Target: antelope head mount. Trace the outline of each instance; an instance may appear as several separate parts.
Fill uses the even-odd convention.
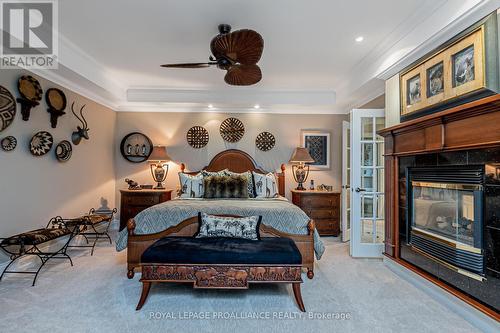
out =
[[[80,142],[82,138],[89,140],[89,133],[88,135],[89,130],[87,122],[83,115],[83,110],[86,105],[84,105],[81,107],[79,112],[80,116],[79,117],[75,111],[74,106],[74,101],[71,106],[72,113],[74,114],[76,118],[80,121],[82,126],[77,126],[77,131],[73,132],[71,137],[73,144],[78,145]]]

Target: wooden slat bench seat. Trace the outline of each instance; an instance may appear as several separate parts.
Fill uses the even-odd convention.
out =
[[[147,299],[152,283],[161,282],[192,282],[196,288],[247,289],[250,283],[285,283],[292,284],[295,298],[301,311],[306,311],[301,296],[300,284],[303,282],[301,277],[302,265],[302,257],[294,242],[287,238],[263,238],[257,241],[232,238],[221,238],[166,237],[157,241],[144,252],[141,259],[142,265],[142,275],[141,280],[143,288],[140,300],[137,306],[137,310],[141,309]]]

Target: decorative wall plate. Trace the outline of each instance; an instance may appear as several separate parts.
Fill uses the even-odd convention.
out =
[[[17,140],[15,137],[11,136],[6,136],[8,137],[3,138],[0,143],[1,146],[4,151],[11,151],[15,149],[17,145]]]
[[[146,161],[152,153],[153,147],[152,141],[145,135],[141,133],[137,132],[132,132],[125,136],[122,140],[120,146],[120,150],[123,157],[127,160],[133,163],[140,163]]]
[[[0,85],[0,133],[4,130],[9,126],[10,126],[14,119],[16,112],[16,103],[14,98],[10,91],[4,87]]]
[[[30,142],[30,149],[31,153],[35,156],[42,156],[49,152],[51,150],[53,143],[53,139],[52,135],[48,132],[44,131],[40,131],[33,136]]]
[[[186,138],[189,145],[194,148],[202,148],[206,146],[208,144],[209,140],[209,136],[208,132],[204,127],[198,126],[194,126],[188,130]]]
[[[29,120],[30,112],[32,107],[37,106],[42,98],[43,92],[40,83],[33,77],[29,75],[24,75],[19,78],[18,83],[18,90],[22,97],[17,99],[21,106],[22,119],[26,121]]]
[[[66,162],[71,158],[72,154],[72,146],[70,142],[66,140],[62,141],[58,144],[57,145],[55,149],[55,155],[58,161],[61,162]]]
[[[239,119],[235,118],[226,118],[222,123],[220,127],[220,133],[223,139],[228,142],[234,143],[240,141],[243,136],[245,132],[244,125]]]
[[[275,138],[272,133],[266,132],[261,132],[256,138],[255,143],[257,148],[262,151],[268,151],[272,149],[275,145]]]
[[[67,102],[66,97],[63,91],[59,89],[55,88],[51,88],[46,91],[45,96],[46,102],[49,108],[47,110],[50,114],[50,120],[52,128],[57,128],[57,123],[58,117],[59,117],[65,114],[64,109],[66,108]]]

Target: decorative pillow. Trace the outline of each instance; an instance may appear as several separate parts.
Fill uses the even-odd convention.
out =
[[[250,199],[255,197],[255,192],[253,179],[252,174],[250,171],[247,171],[243,173],[236,173],[228,170],[227,172],[226,170],[226,174],[230,176],[242,176],[247,178],[248,182],[248,191]]]
[[[204,213],[198,213],[199,223],[199,230],[195,237],[198,238],[224,237],[233,238],[241,238],[251,240],[260,240],[259,227],[263,216],[253,216],[237,218],[238,217],[226,217],[211,215]]]
[[[200,172],[196,175],[190,175],[180,172],[179,171],[180,187],[181,185],[180,195],[178,195],[182,198],[202,198],[204,194],[204,185],[203,181],[204,177]]]
[[[204,176],[202,177],[217,176],[223,176],[227,175],[228,169],[224,169],[219,171],[214,172],[205,170],[202,170],[201,173]]]
[[[263,174],[252,172],[255,184],[255,188],[256,198],[273,198],[278,196],[278,188],[276,178],[273,173]]]
[[[209,199],[214,198],[249,198],[248,187],[247,178],[240,176],[235,177],[233,176],[210,176],[208,177],[204,177],[204,197]]]

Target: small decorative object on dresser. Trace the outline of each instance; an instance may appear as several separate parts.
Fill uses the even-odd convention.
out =
[[[275,138],[272,133],[266,132],[261,132],[257,137],[255,142],[258,149],[262,151],[268,151],[274,148],[276,142]]]
[[[30,150],[33,156],[42,156],[49,152],[51,149],[53,145],[53,136],[48,132],[44,131],[40,131],[33,136],[30,142]]]
[[[208,144],[209,140],[209,136],[208,132],[204,127],[198,126],[192,126],[188,131],[186,137],[188,144],[192,147],[197,149],[205,147]]]
[[[128,161],[134,163],[140,163],[146,161],[150,156],[153,150],[153,145],[151,140],[145,135],[141,133],[137,132],[133,132],[126,135],[122,140],[120,146],[120,151],[123,157]]]
[[[74,101],[71,106],[71,108],[72,112],[77,119],[81,122],[82,126],[77,126],[77,131],[73,131],[71,138],[74,145],[78,145],[81,141],[82,138],[89,140],[89,136],[88,132],[91,130],[88,128],[88,124],[86,120],[83,115],[83,109],[84,109],[86,105],[83,105],[80,109],[79,114],[80,112],[80,117],[78,116],[74,110],[74,103],[75,105]]]
[[[300,147],[296,147],[289,161],[292,165],[292,173],[296,182],[298,183],[296,190],[305,190],[302,183],[306,182],[309,172],[309,164],[305,164],[314,162],[314,159],[310,155],[307,149]]]
[[[16,105],[15,100],[13,96],[10,91],[2,86],[0,86],[0,132],[1,132],[11,125],[15,117],[16,111]]]
[[[148,190],[144,189],[139,191],[135,190],[127,190],[120,190],[121,194],[120,224],[120,230],[126,227],[128,220],[135,217],[140,212],[150,207],[163,202],[171,200],[171,195],[173,190],[169,189],[155,190]]]
[[[56,129],[57,125],[58,117],[65,115],[64,109],[66,108],[67,102],[66,97],[63,91],[59,89],[55,88],[51,88],[46,91],[45,97],[48,107],[47,111],[49,112],[50,116],[51,127]]]
[[[43,93],[40,83],[33,77],[28,75],[24,75],[19,78],[18,83],[18,90],[22,97],[16,100],[21,104],[21,111],[23,121],[28,121],[30,116],[30,112],[32,108],[38,105],[40,100],[42,99]]]
[[[58,161],[61,162],[66,162],[71,158],[72,154],[72,146],[70,142],[66,140],[63,140],[56,146],[55,151],[55,155]]]
[[[340,232],[340,192],[302,190],[302,191],[292,190],[292,202],[299,207],[313,220],[320,235],[325,236],[339,236]]]
[[[150,163],[150,168],[153,179],[157,184],[155,189],[164,189],[163,184],[162,184],[165,180],[168,174],[169,166],[166,162],[171,161],[171,159],[167,152],[167,148],[164,146],[154,146],[153,150],[148,159]]]
[[[228,142],[233,143],[240,141],[244,134],[245,130],[243,123],[239,119],[235,118],[226,118],[221,124],[220,129],[220,133],[223,139]]]
[[[135,181],[131,179],[126,178],[125,181],[128,185],[129,185],[128,190],[142,190],[142,187]]]
[[[17,139],[13,136],[8,136],[4,138],[3,138],[0,143],[1,146],[4,151],[11,151],[15,149],[17,145]]]

